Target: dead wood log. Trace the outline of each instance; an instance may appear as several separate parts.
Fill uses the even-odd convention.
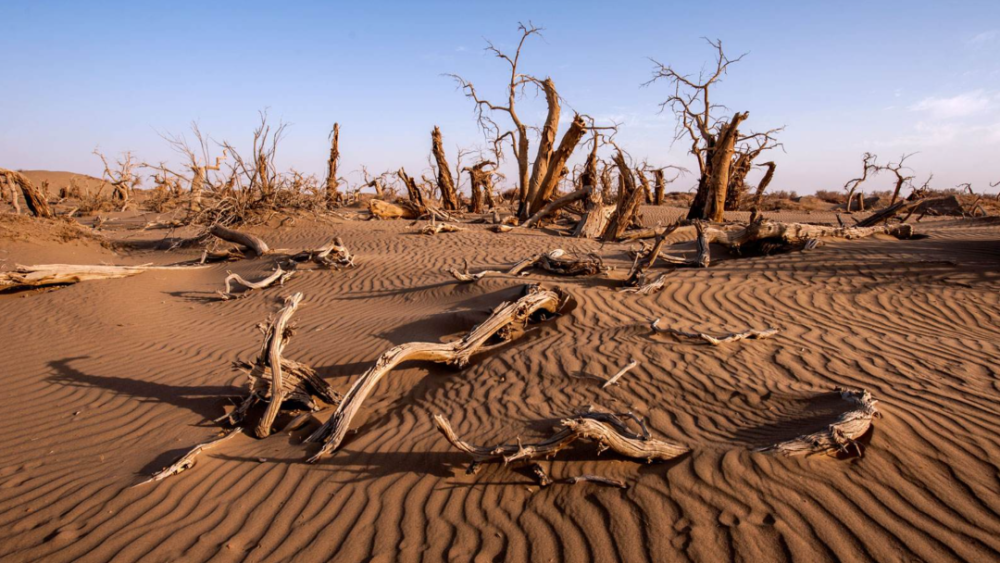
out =
[[[16,265],[14,271],[0,272],[0,291],[30,287],[73,284],[85,281],[104,279],[117,279],[137,275],[150,270],[179,270],[192,269],[209,266],[155,266],[151,265],[125,266],[90,265],[48,264],[27,266]]]
[[[255,428],[255,434],[262,438],[269,435],[276,416],[286,403],[293,403],[311,411],[319,410],[317,400],[333,406],[339,402],[339,395],[307,365],[282,357],[283,351],[294,331],[289,322],[302,300],[302,293],[297,293],[286,298],[283,308],[265,324],[257,325],[265,337],[253,363],[235,362],[234,366],[245,371],[249,380],[249,394],[234,411],[217,419],[233,425],[241,424],[251,407],[259,403],[268,403],[268,407]]]
[[[356,266],[353,256],[340,237],[335,237],[332,241],[315,250],[311,250],[303,251],[289,257],[293,262],[303,262],[310,261],[322,267],[329,268],[352,268]]]
[[[460,439],[444,416],[439,414],[434,416],[434,422],[438,429],[455,448],[470,455],[475,463],[499,459],[506,464],[521,460],[528,460],[544,457],[551,457],[580,438],[598,443],[599,452],[609,449],[623,456],[649,462],[654,460],[663,461],[674,459],[689,452],[689,448],[631,432],[623,421],[616,415],[608,413],[585,413],[560,421],[560,427],[552,436],[537,443],[525,444],[518,440],[518,444],[506,444],[490,447],[473,445]]]
[[[373,199],[369,201],[369,211],[374,218],[381,219],[415,219],[421,216],[420,210],[406,202],[399,204],[390,203],[379,199]]]
[[[19,213],[19,207],[17,201],[17,189],[21,191],[30,212],[37,217],[50,218],[54,216],[44,195],[32,184],[30,180],[21,173],[11,170],[0,168],[0,183],[9,184],[12,197],[12,204]]]
[[[839,388],[837,392],[843,400],[854,406],[854,408],[841,414],[836,421],[823,430],[756,450],[762,452],[788,456],[820,454],[849,454],[852,447],[859,457],[863,455],[863,450],[857,440],[869,431],[874,418],[882,416],[877,407],[877,402],[867,390],[853,391]]]
[[[407,361],[421,360],[464,367],[475,354],[496,336],[503,344],[519,337],[528,323],[540,312],[545,316],[557,313],[567,301],[568,296],[557,290],[544,289],[537,285],[526,285],[524,296],[512,303],[502,303],[487,320],[473,328],[463,339],[447,343],[417,342],[398,345],[383,353],[371,368],[355,381],[331,418],[308,438],[307,442],[324,442],[322,448],[308,460],[314,462],[339,448],[349,428],[351,421],[361,407],[363,402],[382,378],[398,365]]]
[[[279,264],[273,273],[255,282],[248,281],[237,274],[229,272],[225,280],[225,291],[218,292],[223,300],[248,296],[254,290],[267,288],[276,283],[281,285],[294,274],[294,271],[284,271]],[[244,286],[246,290],[237,295],[232,294],[232,282]]]
[[[453,224],[436,222],[432,220],[432,222],[423,226],[418,232],[421,234],[430,235],[434,235],[442,233],[447,233],[465,231],[465,229]]]
[[[577,201],[582,200],[587,197],[589,193],[587,189],[581,189],[551,201],[535,213],[520,226],[523,228],[529,228],[535,225],[541,220],[551,215],[557,211]]]
[[[257,256],[267,255],[270,251],[269,245],[260,238],[254,235],[232,229],[217,224],[212,226],[209,232],[213,235],[223,240],[244,246],[254,251]]]
[[[927,210],[933,209],[935,205],[957,201],[954,196],[937,197],[908,200],[901,200],[886,208],[873,214],[857,223],[856,228],[873,227],[881,223],[887,223],[889,219],[899,214],[915,211],[922,209]]]
[[[505,275],[514,276],[521,275],[528,270],[536,267],[557,275],[570,276],[583,276],[596,275],[606,271],[601,259],[595,255],[590,255],[583,257],[565,257],[566,252],[561,249],[555,249],[549,252],[540,254],[520,261],[506,271],[494,270],[486,270],[474,274],[469,272],[467,259],[463,271],[452,268],[449,272],[458,280],[465,283],[478,281],[487,276]]]
[[[237,435],[242,433],[242,429],[236,428],[225,435],[219,438],[197,445],[171,465],[155,473],[147,480],[137,484],[137,486],[152,482],[156,482],[178,474],[193,467],[196,462],[196,458],[201,452],[214,447],[228,440]]]
[[[632,361],[621,369],[614,375],[607,380],[602,386],[602,389],[605,389],[612,385],[616,384],[619,379],[629,371],[633,369],[639,365],[639,362],[634,359]]]
[[[762,330],[753,329],[737,333],[732,333],[716,337],[708,334],[696,332],[684,331],[671,328],[663,328],[658,325],[660,319],[658,318],[651,321],[651,327],[654,331],[666,333],[681,337],[695,339],[701,339],[713,346],[717,346],[738,341],[745,339],[764,339],[778,334],[779,330],[775,328],[770,328]]]

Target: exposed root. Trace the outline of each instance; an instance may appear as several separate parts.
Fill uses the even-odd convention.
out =
[[[246,280],[237,274],[229,272],[225,280],[226,290],[218,292],[222,299],[226,300],[248,296],[254,290],[259,289],[263,289],[275,284],[281,285],[294,274],[294,271],[284,271],[279,264],[273,273],[262,279],[255,282],[251,282]],[[247,290],[237,294],[232,294],[232,281],[245,287]]]
[[[703,333],[683,331],[671,328],[665,328],[658,326],[660,319],[658,318],[651,321],[651,327],[654,331],[666,333],[681,337],[704,340],[713,346],[717,346],[734,342],[746,339],[763,339],[771,337],[779,333],[779,330],[775,328],[770,328],[762,330],[757,330],[753,329],[742,332],[729,334],[717,337]]]
[[[385,352],[352,386],[332,417],[320,428],[308,438],[308,442],[324,442],[323,446],[309,461],[314,462],[339,448],[349,428],[351,421],[361,407],[363,402],[383,377],[398,365],[406,361],[419,360],[450,364],[462,367],[492,339],[496,336],[504,343],[517,339],[538,311],[551,316],[559,311],[567,300],[567,296],[556,290],[548,290],[536,285],[527,285],[524,296],[515,302],[501,304],[488,319],[475,327],[462,339],[447,343],[417,342],[398,345]]]
[[[841,414],[835,422],[822,431],[801,436],[794,439],[756,450],[757,451],[790,456],[820,454],[845,454],[856,453],[860,458],[863,454],[863,450],[857,439],[867,433],[872,424],[873,418],[881,416],[877,408],[877,402],[867,390],[854,390],[838,389],[841,398],[855,406],[855,408]]]
[[[307,410],[314,411],[319,409],[316,399],[331,405],[339,403],[339,395],[307,365],[281,357],[283,350],[294,331],[289,322],[302,300],[302,293],[297,293],[286,298],[284,306],[273,320],[258,326],[264,334],[264,339],[254,363],[236,362],[235,366],[248,372],[250,395],[232,412],[216,420],[225,420],[234,425],[241,424],[250,408],[258,403],[266,402],[269,406],[255,429],[255,434],[262,438],[269,435],[275,418],[285,402],[304,406]]]
[[[445,417],[439,414],[434,416],[435,425],[454,447],[470,455],[475,462],[501,460],[506,464],[521,460],[529,460],[542,457],[550,457],[579,439],[584,439],[597,443],[600,452],[610,449],[623,456],[649,462],[655,460],[663,461],[676,458],[690,451],[687,447],[653,439],[631,432],[623,421],[616,415],[608,413],[584,413],[561,421],[559,429],[550,437],[534,444],[525,444],[518,440],[517,444],[498,445],[493,447],[477,446],[464,441],[459,438]]]
[[[227,434],[221,437],[202,444],[197,445],[171,465],[155,473],[147,480],[137,484],[137,486],[152,482],[156,482],[178,474],[195,466],[197,455],[204,451],[213,447],[243,432],[241,428],[236,428]]]

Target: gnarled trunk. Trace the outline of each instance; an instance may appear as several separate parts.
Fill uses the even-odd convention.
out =
[[[442,137],[439,127],[435,126],[432,132],[432,152],[438,168],[437,183],[438,188],[441,194],[442,204],[445,210],[459,210],[459,205],[458,198],[453,177],[452,177],[442,144]]]
[[[18,210],[16,189],[20,189],[29,210],[32,214],[39,217],[50,218],[53,216],[52,212],[45,197],[38,189],[34,187],[30,180],[21,173],[11,170],[0,168],[0,182],[6,183],[10,186],[12,197],[12,203]]]
[[[536,213],[552,199],[560,179],[564,176],[566,163],[586,131],[586,123],[580,115],[576,115],[569,128],[565,133],[557,149],[550,157],[546,174],[540,185],[535,197],[530,203],[529,210],[530,214]]]
[[[339,157],[339,123],[335,123],[333,127],[330,153],[328,161],[328,173],[326,181],[326,201],[327,207],[331,207],[335,205],[340,201],[341,197],[338,190],[339,182],[337,178],[337,172]]]

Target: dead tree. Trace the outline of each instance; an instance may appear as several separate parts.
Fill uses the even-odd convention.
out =
[[[531,36],[540,34],[541,29],[530,25],[519,24],[521,37],[513,56],[506,54],[489,42],[487,50],[507,63],[510,68],[510,76],[506,86],[507,99],[505,104],[496,104],[480,97],[472,83],[456,75],[452,75],[468,97],[474,101],[480,128],[493,142],[495,152],[500,156],[505,141],[510,143],[517,160],[518,174],[518,217],[526,219],[545,204],[546,193],[550,198],[562,172],[558,159],[565,160],[570,154],[583,133],[582,124],[575,119],[560,145],[560,154],[553,160],[553,155],[560,114],[559,95],[551,78],[541,79],[519,72],[518,66],[525,41]],[[530,84],[544,92],[547,106],[546,118],[539,130],[539,144],[533,165],[529,161],[529,128],[517,114],[516,103],[520,93]],[[493,112],[506,113],[514,128],[505,131],[490,117]],[[549,174],[550,168],[554,168],[553,173]]]
[[[719,83],[730,65],[741,60],[745,55],[730,60],[724,53],[721,41],[707,41],[717,52],[715,68],[708,76],[701,74],[697,80],[677,72],[673,68],[654,61],[656,65],[652,78],[647,85],[663,79],[673,87],[674,93],[659,106],[673,110],[677,118],[676,140],[687,136],[691,143],[690,151],[697,159],[700,176],[697,192],[689,210],[688,219],[700,219],[722,222],[728,190],[734,178],[742,182],[742,177],[749,168],[749,164],[760,152],[777,146],[772,136],[781,128],[762,133],[740,134],[739,127],[749,116],[748,112],[736,112],[728,118],[718,118],[710,115],[719,105],[713,105],[710,99],[710,91],[713,84]],[[749,147],[752,141],[757,143],[754,149]]]
[[[458,195],[456,190],[455,183],[450,170],[442,144],[442,137],[439,127],[435,126],[432,132],[432,152],[437,165],[437,186],[440,193],[444,209],[448,211],[454,211],[459,209]]]
[[[621,151],[618,151],[613,159],[618,167],[619,178],[621,183],[615,208],[601,236],[601,240],[605,242],[617,241],[621,236],[632,224],[636,216],[643,197],[643,191],[640,186],[636,185],[636,181]]]
[[[339,183],[337,173],[338,165],[340,157],[339,148],[339,123],[334,123],[330,136],[331,142],[331,147],[327,165],[326,192],[326,204],[328,208],[336,206],[341,200],[341,195],[338,190]]]
[[[758,184],[754,198],[752,209],[759,209],[763,201],[763,197],[766,189],[772,181],[776,166],[774,162],[769,161],[759,165],[767,168],[765,174]]]
[[[227,157],[227,149],[223,150],[222,156],[216,157],[214,165],[209,165],[209,139],[202,135],[197,123],[193,122],[191,126],[195,138],[198,144],[199,156],[183,136],[168,135],[161,135],[171,146],[173,150],[185,157],[187,167],[191,173],[190,178],[171,171],[163,166],[155,167],[165,173],[169,173],[177,177],[189,180],[191,198],[189,202],[189,211],[193,213],[201,210],[201,198],[207,180],[208,172],[220,170],[221,162]]]
[[[904,176],[903,171],[910,169],[904,166],[905,160],[917,153],[903,154],[898,163],[890,163],[884,166],[878,166],[875,170],[882,171],[888,171],[893,173],[896,179],[896,182],[889,206],[895,204],[904,185],[909,181],[913,180],[914,176]]]
[[[404,168],[401,167],[397,172],[397,174],[407,190],[409,206],[418,213],[418,217],[428,213],[428,209],[421,191],[414,180],[406,173]]]
[[[746,177],[752,168],[754,159],[758,157],[762,151],[782,146],[773,139],[772,132],[765,132],[748,140],[743,147],[737,149],[735,159],[731,162],[728,186],[726,192],[725,210],[742,210],[746,188]],[[769,170],[773,176],[773,167]],[[767,183],[771,182],[769,177]]]
[[[95,149],[92,153],[101,159],[103,166],[102,182],[112,186],[112,200],[120,205],[120,210],[124,211],[128,205],[134,189],[141,181],[140,177],[132,172],[137,163],[130,151],[123,153],[121,158],[116,161],[117,169],[112,171],[106,158],[99,150]]]
[[[485,169],[490,166],[495,166],[494,162],[484,160],[470,167],[466,167],[462,169],[470,175],[470,185],[471,197],[469,210],[473,213],[482,213],[488,208],[493,208],[492,187],[491,179],[494,171]]]
[[[870,173],[875,174],[879,171],[879,167],[876,162],[878,157],[871,153],[866,152],[863,156],[863,172],[861,177],[849,180],[844,186],[844,190],[848,192],[846,207],[846,211],[849,212],[852,210],[852,204],[854,197],[856,191],[861,184],[866,181]],[[863,200],[861,204],[863,207]]]
[[[12,204],[19,214],[19,206],[17,202],[17,191],[20,191],[30,212],[37,217],[51,218],[53,214],[45,197],[30,181],[27,177],[16,171],[0,168],[0,184],[6,185],[10,191]]]
[[[654,190],[653,205],[663,205],[665,201],[665,191],[666,185],[676,181],[679,177],[687,172],[687,170],[678,166],[669,165],[662,167],[648,169],[654,175]],[[673,169],[678,173],[671,179],[666,179],[664,171],[668,169]]]

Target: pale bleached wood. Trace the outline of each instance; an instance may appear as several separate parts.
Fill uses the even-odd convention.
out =
[[[289,278],[293,276],[294,271],[284,271],[279,264],[271,274],[257,281],[253,282],[247,280],[235,273],[229,272],[225,280],[225,291],[220,291],[219,293],[222,299],[227,300],[236,297],[244,297],[250,294],[254,290],[267,288],[274,284],[283,285]],[[232,285],[234,282],[245,287],[247,289],[236,296],[232,292]]]
[[[197,455],[206,450],[214,447],[228,440],[237,435],[242,433],[242,429],[236,428],[224,436],[198,445],[193,448],[171,465],[155,473],[147,480],[137,484],[136,486],[142,485],[147,483],[160,481],[194,467]]]
[[[651,327],[654,331],[672,334],[677,336],[695,339],[701,339],[713,346],[717,346],[738,341],[745,339],[764,339],[777,335],[780,331],[775,328],[769,328],[761,330],[752,329],[736,333],[731,333],[720,336],[714,336],[704,333],[678,330],[678,329],[660,327],[658,324],[660,320],[658,317],[651,322]]]
[[[595,255],[591,255],[580,257],[567,257],[565,252],[561,249],[554,250],[521,260],[509,269],[505,271],[495,270],[487,270],[476,273],[469,273],[468,262],[464,262],[464,270],[451,269],[450,273],[458,280],[466,283],[478,281],[485,277],[503,275],[514,276],[521,275],[531,268],[539,268],[554,274],[568,276],[581,276],[596,275],[607,271],[600,258]]]
[[[843,400],[853,407],[839,416],[836,421],[824,429],[810,434],[803,435],[793,439],[756,450],[762,452],[788,456],[823,454],[851,453],[852,447],[859,457],[863,454],[863,450],[856,440],[869,431],[874,418],[881,416],[877,406],[878,401],[866,390],[856,390],[838,389],[837,392]]]
[[[473,328],[463,339],[448,343],[420,342],[401,344],[390,349],[381,355],[372,367],[356,380],[331,418],[307,439],[308,442],[323,442],[323,446],[309,461],[314,462],[339,448],[349,428],[351,421],[361,407],[364,401],[382,378],[398,365],[407,361],[419,360],[443,363],[464,367],[473,355],[480,351],[489,340],[500,332],[505,341],[517,337],[533,315],[540,310],[554,315],[566,301],[567,296],[555,290],[544,289],[536,285],[530,285],[525,287],[525,295],[513,303],[502,303],[487,320]]]
[[[629,371],[633,369],[639,365],[639,362],[634,359],[632,361],[621,369],[614,375],[610,378],[602,385],[602,389],[605,389],[612,385],[616,384],[619,379]]]
[[[251,234],[226,227],[217,224],[212,226],[209,232],[213,235],[223,240],[244,246],[254,251],[257,256],[262,256],[269,253],[270,249],[266,242],[261,238]]]
[[[49,264],[28,266],[16,265],[14,271],[0,272],[0,290],[5,290],[29,287],[39,287],[53,285],[73,284],[85,281],[122,278],[137,275],[150,270],[183,270],[204,268],[210,266],[155,266],[150,264],[129,266],[94,265]]]

